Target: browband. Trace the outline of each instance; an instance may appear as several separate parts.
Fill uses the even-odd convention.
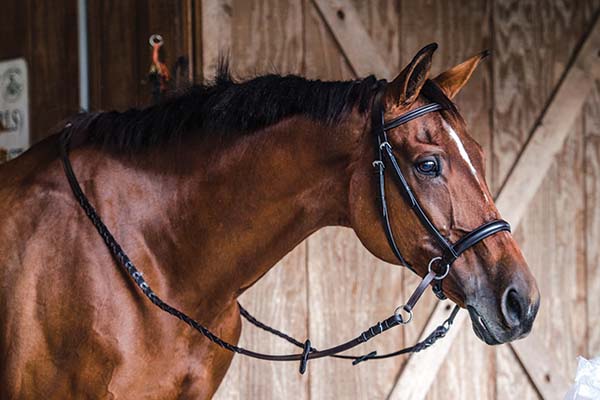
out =
[[[410,111],[384,123],[383,128],[386,131],[390,130],[422,116],[428,113],[444,109],[444,107],[437,103],[430,103],[428,104]]]

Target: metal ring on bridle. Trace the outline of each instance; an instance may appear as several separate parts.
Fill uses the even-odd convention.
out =
[[[152,46],[157,45],[161,45],[164,43],[162,35],[158,34],[152,34],[149,39],[149,44]]]
[[[395,309],[394,314],[400,318],[401,320],[400,324],[407,324],[412,320],[413,316],[412,310],[406,308],[406,304],[399,306]],[[402,316],[402,311],[408,313],[408,317],[405,319],[403,315]]]
[[[443,279],[448,275],[450,268],[450,264],[446,264],[446,268],[444,272],[442,274],[438,274],[435,271],[436,275],[434,279],[438,280],[442,280]],[[443,258],[438,256],[431,259],[428,265],[428,272],[432,272],[432,266],[435,261],[443,260],[441,259]]]

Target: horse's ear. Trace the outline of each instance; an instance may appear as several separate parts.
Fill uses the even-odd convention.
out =
[[[442,73],[433,79],[436,84],[444,91],[448,98],[452,99],[462,88],[470,78],[473,72],[481,61],[491,53],[487,50],[472,57],[460,64]]]
[[[437,43],[431,43],[423,48],[416,54],[412,60],[404,69],[388,86],[386,93],[386,103],[390,105],[408,105],[413,103],[417,98],[429,75],[433,54],[437,48]]]

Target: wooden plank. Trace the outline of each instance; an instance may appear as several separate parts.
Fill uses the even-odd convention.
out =
[[[496,380],[496,386],[498,389],[495,398],[515,398],[521,400],[537,400],[542,398],[531,383],[530,378],[520,365],[519,361],[510,347],[511,346],[501,346],[497,348],[496,358],[501,366],[496,371],[496,375],[491,378]]]
[[[194,60],[191,44],[191,0],[155,0],[147,1],[135,0],[117,1],[90,1],[88,8],[88,16],[90,47],[90,101],[92,109],[116,109],[121,110],[148,105],[151,101],[151,87],[148,81],[148,75],[151,65],[152,49],[148,42],[150,34],[161,34],[165,43],[161,51],[161,58],[172,72],[177,58],[183,56],[190,60]]]
[[[307,315],[306,296],[306,244],[302,243],[283,259],[246,293],[240,299],[240,303],[259,319],[274,327],[278,327],[298,338],[302,339],[307,337],[306,319]],[[267,362],[240,356],[235,356],[231,366],[214,397],[215,400],[296,398],[301,400],[308,398],[308,377],[298,373],[298,363],[287,363]],[[273,354],[286,354],[299,351],[296,347],[244,321],[240,343],[241,346]]]
[[[583,163],[583,135],[580,117],[572,128],[563,148],[547,174],[516,234],[517,238],[538,282],[543,301],[538,314],[534,331],[528,338],[511,344],[512,348],[537,388],[545,398],[562,398],[575,371],[577,355],[585,354],[587,345],[586,335],[586,285],[581,276],[585,271],[584,203],[582,193],[584,188]],[[512,387],[503,388],[505,394],[512,393]]]
[[[303,73],[306,77],[313,79],[355,79],[355,74],[347,59],[342,53],[326,24],[323,20],[319,12],[312,2],[312,0],[303,0],[304,8],[304,31],[306,52]]]
[[[400,4],[396,1],[383,1],[375,2],[359,0],[352,0],[351,3],[354,7],[364,28],[369,36],[372,40],[376,52],[380,54],[391,74],[388,78],[392,78],[398,74],[401,70],[400,44],[401,40],[399,32],[401,31],[400,10]]]
[[[585,343],[585,326],[577,327],[578,322],[585,322],[585,311],[576,301],[579,296],[578,271],[584,267],[579,257],[580,249],[578,244],[584,244],[581,218],[583,209],[581,193],[582,177],[580,130],[569,138],[561,155],[561,160],[548,171],[546,179],[533,200],[527,215],[515,235],[536,277],[543,299],[533,332],[528,338],[512,343],[511,347],[535,386],[544,398],[561,398],[569,385],[569,376],[573,374],[575,357],[584,350],[579,345]],[[498,370],[503,371],[514,368],[513,357],[498,363]],[[501,394],[513,393],[511,385],[498,388]]]
[[[61,120],[78,111],[78,98],[77,25],[72,22],[77,20],[77,0],[69,0],[62,2],[60,7],[48,2],[9,0],[2,3],[0,15],[0,59],[24,57],[28,65],[30,96],[30,123],[32,144],[46,137]]]
[[[309,313],[310,337],[317,346],[326,347],[340,342],[361,331],[375,320],[384,317],[393,305],[403,300],[401,268],[384,263],[372,256],[359,242],[352,230],[341,228],[325,228],[308,239],[309,260]],[[310,398],[317,399],[359,398],[384,398],[402,362],[398,359],[392,359],[381,362],[366,363],[353,367],[349,361],[328,359],[311,361],[315,364],[309,368]],[[306,75],[312,78],[328,79],[353,79],[354,74],[312,1],[308,1],[305,12],[306,62]],[[377,2],[378,11],[374,5],[359,1],[355,3],[361,11],[359,15],[364,29],[375,37],[382,37],[377,50],[386,55],[386,65],[397,70],[398,64],[398,21],[395,0]],[[403,336],[390,334],[358,349],[357,353],[375,348],[382,351],[396,349],[404,345]],[[345,282],[344,286],[331,291],[332,282]]]
[[[396,304],[400,304],[405,297],[402,292],[402,274],[398,266],[391,266],[377,259],[365,250],[351,230],[340,228],[324,228],[308,239],[309,259],[309,295],[310,313],[309,317],[310,337],[314,344],[324,348],[344,341],[360,333],[366,327],[386,317]],[[373,362],[366,362],[353,367],[348,360],[323,359],[314,361],[310,374],[310,397],[317,399],[360,398],[384,398],[402,363],[401,357]],[[393,351],[405,345],[402,334],[389,334],[375,339],[366,344],[353,349],[352,354],[361,354],[369,352],[376,348],[380,352]],[[332,282],[345,282],[332,291]]]
[[[544,399],[562,399],[573,381],[560,370],[559,359],[554,352],[544,345],[533,339],[527,339],[521,341],[513,342],[510,346],[521,363],[535,387]],[[502,393],[514,393],[513,383],[511,381],[506,387],[503,387]],[[572,353],[574,359],[577,353]],[[510,368],[503,368],[504,371]]]
[[[356,75],[360,77],[374,74],[381,78],[393,79],[393,75],[389,68],[386,64],[385,59],[379,52],[367,30],[364,26],[357,11],[349,0],[312,0],[326,22]]]
[[[587,308],[587,331],[588,343],[587,356],[592,357],[600,354],[600,330],[596,328],[600,326],[600,296],[596,295],[600,292],[600,273],[598,267],[600,263],[600,223],[600,82],[597,81],[584,109],[583,120],[583,126],[585,137],[585,160],[584,164],[585,178],[585,193],[586,209],[585,213],[586,229],[586,272],[585,277],[588,295],[585,299]]]
[[[448,332],[447,336],[436,344],[434,349],[428,350],[411,355],[404,367],[398,380],[393,387],[387,399],[391,400],[398,399],[423,399],[428,395],[428,391],[436,380],[437,371],[449,354],[451,348],[450,344],[457,338],[460,332],[460,327],[468,318],[466,312],[459,312],[455,320],[453,328]],[[423,339],[448,316],[449,312],[448,304],[439,302],[436,306],[422,332],[419,340]],[[436,370],[432,373],[429,371],[433,368]],[[441,384],[445,381],[439,380]]]
[[[71,21],[77,21],[77,6],[75,0],[69,0],[62,3],[60,7],[48,2],[31,2],[30,11],[30,21],[32,32],[31,40],[29,74],[31,80],[30,91],[36,95],[30,95],[30,113],[32,132],[32,140],[37,141],[48,135],[50,131],[62,118],[78,111],[78,96],[77,25]],[[11,40],[21,34],[17,34],[5,39]]]
[[[590,82],[600,77],[600,65],[598,51],[600,47],[600,23],[596,22],[573,64],[569,69],[563,81],[558,88],[553,100],[545,111],[541,120],[520,155],[502,189],[503,194],[496,203],[504,218],[510,221],[520,220],[544,178],[545,174],[531,173],[531,170],[547,171],[553,162],[555,156],[561,149],[568,134],[592,87]]]
[[[137,43],[138,32],[136,18],[137,9],[135,0],[108,0],[106,1],[89,1],[88,7],[89,48],[90,110],[107,109],[115,109],[124,110],[142,104],[139,97],[142,76],[139,76],[140,61],[139,52],[142,45],[146,51],[147,43]]]
[[[472,0],[465,2],[450,2],[441,0],[422,2],[401,2],[400,10],[401,41],[403,64],[407,63],[415,52],[427,43],[438,42],[439,47],[434,56],[432,76],[463,61],[482,50],[491,48],[490,20],[491,1]],[[481,379],[481,376],[494,376],[494,350],[479,341],[470,329],[457,330],[458,337],[455,341],[438,375],[430,377],[436,381],[427,394],[428,399],[445,399],[450,398],[473,399],[483,399],[493,397],[495,391],[493,379]],[[492,106],[491,77],[491,62],[487,59],[473,75],[467,86],[455,99],[468,126],[468,132],[480,143],[487,154],[491,153],[492,131],[490,110]],[[418,319],[405,330],[405,343],[410,344],[418,340],[423,330],[423,324]],[[436,297],[428,294],[419,305],[421,314],[433,309],[438,302]],[[404,291],[408,292],[418,284],[420,278],[408,272],[403,283]],[[473,374],[463,365],[470,365],[478,370],[478,374]],[[430,324],[440,323],[443,318],[430,318]],[[416,382],[421,382],[422,371],[414,371],[417,376]],[[487,169],[489,180],[491,169],[491,162]],[[443,311],[444,304],[437,309],[438,313]],[[432,349],[432,353],[437,354],[439,349]],[[424,360],[421,365],[428,364]]]
[[[559,114],[573,122],[569,115],[577,115],[584,101],[575,99],[584,96],[588,93],[583,87],[590,86],[590,80],[597,75],[599,64],[594,64],[593,60],[597,55],[598,26],[597,24],[579,52],[575,62],[568,72],[557,92],[557,96],[549,106],[545,115],[552,111],[553,117],[548,116],[549,121],[544,118],[545,123],[535,129],[532,138],[525,148],[523,155],[532,151],[528,148],[533,145],[536,150],[536,161],[535,168],[530,164],[518,164],[509,176],[507,183],[501,191],[496,201],[498,205],[505,204],[504,209],[500,209],[503,216],[510,215],[509,219],[515,228],[523,217],[523,213],[511,213],[510,207],[511,203],[506,200],[508,198],[517,203],[527,205],[539,187],[543,178],[550,167],[556,151],[550,152],[544,150],[551,146],[556,146],[556,136],[565,138],[570,127],[563,123],[553,124],[554,130],[545,129],[544,125],[557,120],[553,115]],[[412,356],[403,373],[397,382],[390,398],[404,398],[402,390],[410,385],[409,380],[412,374],[420,371],[420,379],[430,383],[434,381],[427,376],[436,374],[442,363],[442,359],[426,365],[419,362]],[[549,383],[544,375],[540,378],[533,367],[530,371],[539,391],[550,398],[557,393],[563,393],[567,380],[557,371]],[[435,349],[442,352],[452,344],[452,340],[444,340]],[[520,185],[510,184],[516,174],[519,180],[530,182],[526,188]],[[535,342],[530,342],[530,346],[537,346],[536,353],[546,353],[550,357],[550,353]],[[532,196],[526,196],[524,200],[516,195],[524,190],[533,192]],[[422,384],[421,389],[425,394],[430,387]],[[561,364],[552,362],[552,367]],[[519,350],[515,346],[515,350],[519,355]],[[526,353],[523,357],[527,363]],[[543,132],[538,139],[539,132]],[[458,323],[456,328],[461,327]]]
[[[249,2],[242,0],[235,0],[228,4],[232,7],[222,11],[227,12],[232,31],[230,46],[231,51],[231,68],[236,76],[245,77],[275,71],[300,73],[304,56],[303,27],[303,3],[292,0],[265,0]],[[308,316],[307,283],[307,245],[305,241],[282,260],[264,277],[241,297],[240,302],[259,319],[283,330],[302,340],[308,337],[307,320]],[[298,373],[298,363],[272,363],[236,356],[216,395],[215,399],[261,399],[292,398],[301,400],[309,398],[309,377]],[[281,354],[299,350],[288,343],[253,326],[245,324],[242,331],[241,345],[269,353]],[[227,31],[227,25],[208,28],[214,32]],[[203,44],[220,41],[210,36],[203,36]],[[211,25],[219,21],[205,21]]]
[[[583,261],[585,250],[582,194],[583,190],[581,132],[578,112],[567,112],[572,118],[571,128],[564,129],[562,143],[556,143],[557,158],[551,156],[546,160],[551,166],[545,177],[540,178],[539,189],[533,191],[527,210],[515,235],[534,275],[538,278],[542,301],[534,331],[526,340],[514,343],[512,348],[537,388],[546,398],[561,397],[575,369],[575,356],[585,351],[585,305],[580,299],[585,297],[585,285],[580,275],[585,269]],[[517,159],[529,134],[552,95],[580,41],[585,38],[584,32],[590,28],[595,7],[586,7],[593,2],[581,1],[576,4],[537,4],[497,2],[497,46],[494,66],[496,87],[495,126],[499,127],[495,138],[495,159],[499,160],[494,183],[500,187],[507,172],[503,165]],[[507,358],[498,357],[497,369],[501,375],[514,367],[515,359],[512,355]],[[515,396],[513,384],[506,386],[498,385],[498,396]],[[543,359],[549,348],[554,361],[551,365]],[[545,146],[537,151],[545,154],[552,150]],[[520,38],[518,42],[512,40],[517,34]],[[519,194],[518,199],[518,206],[523,200]],[[503,146],[506,142],[513,146]]]
[[[261,74],[272,73],[286,74],[293,73],[297,74],[301,72],[304,58],[303,43],[302,2],[288,0],[284,1],[256,1],[234,0],[232,6],[233,12],[231,54],[232,68],[235,74],[242,78],[253,77]]]
[[[151,34],[161,34],[165,43],[161,49],[161,60],[168,66],[172,80],[172,88],[183,87],[189,82],[192,76],[194,58],[192,16],[192,0],[147,0],[138,3],[139,30],[137,40],[141,45],[139,54],[140,58],[138,66],[140,76],[144,82],[150,67],[152,48],[146,44]],[[180,57],[184,57],[188,64],[187,76],[181,75],[181,71],[175,71],[175,64]],[[151,103],[151,91],[146,83],[141,93],[141,102]]]
[[[202,49],[196,51],[201,57],[196,59],[196,75],[201,71],[201,80],[208,81],[214,77],[219,57],[228,55],[231,51],[232,35],[231,37],[232,29],[231,21],[232,13],[232,0],[197,0],[196,15],[196,31],[202,39],[198,44]]]

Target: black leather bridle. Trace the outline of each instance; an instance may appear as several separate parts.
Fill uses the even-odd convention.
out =
[[[310,340],[302,342],[257,320],[239,304],[241,315],[256,326],[278,336],[303,349],[302,353],[278,355],[260,353],[234,345],[223,340],[204,326],[181,311],[164,302],[150,287],[100,218],[80,187],[68,156],[69,146],[73,132],[68,123],[60,137],[60,154],[66,176],[76,199],[101,236],[115,259],[124,269],[142,292],[151,302],[164,311],[178,318],[224,349],[251,357],[271,361],[300,361],[300,374],[305,372],[308,360],[325,357],[333,357],[353,360],[353,366],[365,360],[386,358],[419,351],[428,348],[447,333],[460,307],[455,306],[449,317],[428,336],[422,341],[414,345],[388,354],[378,355],[375,351],[359,356],[344,355],[340,353],[355,347],[391,328],[411,321],[414,307],[428,286],[434,281],[438,283],[436,293],[443,298],[440,282],[448,273],[453,262],[465,251],[489,236],[502,231],[510,231],[510,225],[502,220],[489,221],[452,244],[441,234],[430,220],[412,192],[399,166],[387,137],[387,131],[402,125],[425,114],[443,109],[441,105],[433,103],[415,109],[389,121],[384,121],[384,110],[382,102],[385,81],[380,81],[372,110],[373,131],[377,139],[377,151],[378,157],[373,164],[378,170],[383,225],[390,247],[401,263],[414,271],[404,258],[396,244],[390,222],[386,202],[384,173],[387,165],[392,168],[401,193],[424,226],[440,245],[441,253],[430,261],[427,273],[405,304],[397,308],[390,317],[372,326],[353,339],[328,349],[318,350],[312,346]],[[438,260],[443,267],[438,273],[431,267]]]
[[[437,103],[430,103],[412,110],[389,121],[385,121],[382,97],[384,92],[381,88],[376,96],[372,113],[372,128],[377,137],[377,158],[372,165],[378,170],[380,199],[383,225],[389,245],[400,263],[416,273],[414,269],[405,259],[397,246],[391,225],[386,201],[385,186],[385,176],[386,163],[392,169],[397,185],[402,195],[422,224],[433,237],[441,248],[440,255],[431,259],[428,266],[428,271],[431,272],[434,264],[438,262],[443,268],[434,279],[433,291],[441,299],[445,299],[442,289],[441,282],[448,274],[452,263],[465,251],[491,235],[504,231],[511,231],[509,223],[503,220],[493,220],[485,223],[460,238],[456,243],[452,244],[440,232],[431,221],[419,203],[412,191],[401,169],[388,140],[387,132],[431,112],[443,110],[443,106]]]

